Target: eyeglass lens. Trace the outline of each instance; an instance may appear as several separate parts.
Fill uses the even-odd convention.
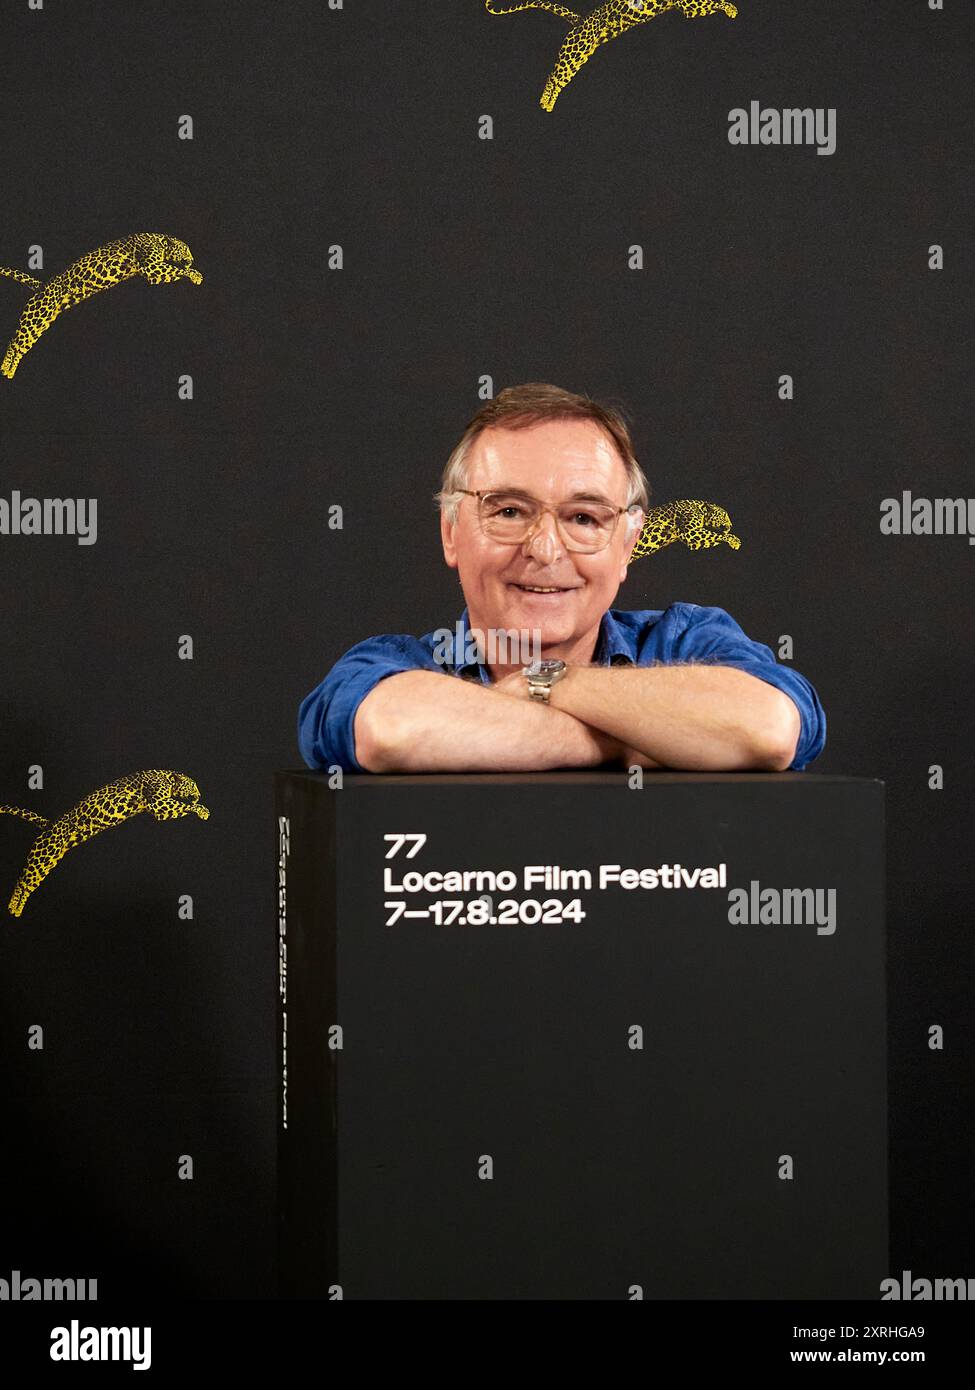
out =
[[[517,495],[490,493],[480,498],[480,517],[485,532],[497,539],[512,543],[525,539],[543,511],[542,505],[533,499]],[[597,549],[607,544],[614,529],[618,513],[615,508],[587,501],[561,503],[555,510],[563,536],[569,546],[581,550]]]

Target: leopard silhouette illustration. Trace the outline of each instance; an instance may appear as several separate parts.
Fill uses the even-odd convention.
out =
[[[720,544],[727,544],[736,551],[741,545],[740,538],[731,532],[731,519],[725,510],[713,503],[694,499],[681,499],[648,509],[643,527],[629,558],[629,563],[679,541],[693,551],[712,548]]]
[[[100,291],[111,288],[131,277],[141,275],[152,285],[172,283],[184,277],[199,285],[204,276],[192,266],[193,255],[183,241],[159,233],[140,232],[88,252],[45,283],[15,269],[0,267],[0,275],[36,288],[23,308],[17,330],[7,347],[0,369],[5,377],[13,378],[20,361],[59,315]]]
[[[533,8],[545,10],[568,22],[570,27],[540,98],[540,105],[548,112],[552,111],[560,93],[601,44],[618,37],[629,29],[652,20],[665,12],[676,8],[688,19],[702,18],[719,11],[734,19],[738,13],[737,6],[727,0],[608,0],[587,14],[580,14],[562,5],[545,0],[525,0],[521,3],[501,7],[485,0],[485,8],[490,14],[503,15]]]
[[[19,917],[29,896],[70,849],[104,830],[117,827],[134,816],[147,811],[158,822],[194,814],[206,821],[211,813],[201,802],[198,786],[187,774],[161,769],[150,769],[122,777],[94,791],[52,822],[28,809],[0,804],[0,814],[12,815],[46,828],[35,839],[8,905],[11,914]]]

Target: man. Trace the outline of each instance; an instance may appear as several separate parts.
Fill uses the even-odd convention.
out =
[[[622,417],[613,409],[547,384],[531,383],[503,391],[472,418],[445,468],[439,500],[444,558],[458,573],[467,604],[448,650],[439,634],[377,636],[352,646],[301,704],[298,723],[299,748],[308,766],[359,772],[514,771],[610,765],[702,771],[801,771],[825,745],[826,718],[814,687],[799,673],[778,663],[768,647],[752,641],[723,609],[680,602],[660,610],[626,611],[611,609],[644,520],[650,492]],[[541,661],[528,665],[501,642],[501,657],[490,659],[492,634],[533,636]]]

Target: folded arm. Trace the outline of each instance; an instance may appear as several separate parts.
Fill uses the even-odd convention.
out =
[[[449,771],[537,771],[568,767],[594,767],[609,762],[619,763],[629,751],[613,734],[592,728],[573,714],[501,693],[500,686],[488,686],[428,670],[410,670],[383,678],[359,703],[354,722],[356,760],[370,772]],[[641,765],[655,766],[648,758]],[[528,690],[523,675],[517,677]]]
[[[708,664],[678,663],[622,668],[571,666],[564,677],[552,687],[550,699],[554,712],[569,713],[667,767],[690,771],[782,771],[794,760],[801,729],[800,713],[790,696],[760,678],[733,667]],[[507,690],[518,697],[518,685],[512,684]]]
[[[523,675],[519,671],[488,687],[427,670],[399,672],[379,682],[359,704],[354,724],[357,761],[369,771],[524,771],[611,764],[692,771],[782,771],[793,762],[801,729],[799,712],[791,697],[758,677],[730,666],[679,663],[640,667],[570,666],[564,678],[552,686],[549,705],[530,700]]]

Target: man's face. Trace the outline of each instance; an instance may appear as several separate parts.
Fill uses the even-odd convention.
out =
[[[641,529],[637,526],[627,535],[627,516],[621,516],[607,547],[591,554],[567,550],[552,513],[543,513],[534,530],[522,544],[504,543],[484,534],[479,527],[477,498],[464,496],[454,525],[441,514],[441,529],[446,563],[458,569],[472,628],[540,630],[543,653],[579,664],[591,662],[603,613],[611,606],[627,573],[627,560]],[[488,428],[478,436],[469,456],[468,489],[485,492],[518,489],[553,505],[571,500],[577,492],[622,508],[628,503],[626,470],[610,436],[592,420],[548,420],[520,430]],[[528,593],[523,586],[556,587],[559,593]]]

